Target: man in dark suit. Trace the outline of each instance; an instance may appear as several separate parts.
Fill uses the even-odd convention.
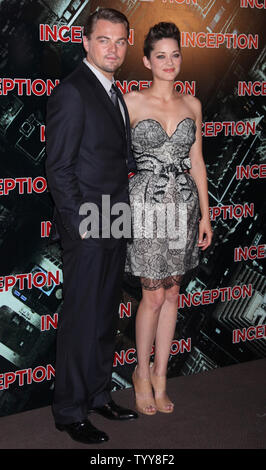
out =
[[[117,237],[111,232],[109,236],[102,228],[102,224],[106,224],[106,208],[102,207],[102,195],[109,196],[110,212],[116,203],[128,203],[128,177],[135,169],[135,163],[130,150],[130,129],[128,113],[121,93],[115,88],[113,74],[122,64],[126,55],[129,26],[126,17],[114,9],[101,9],[90,15],[86,25],[83,42],[87,55],[79,67],[56,87],[48,102],[46,131],[47,151],[46,169],[49,188],[55,203],[55,216],[52,230],[58,232],[63,250],[64,302],[57,333],[56,375],[54,399],[52,408],[57,429],[67,431],[73,439],[87,443],[96,443],[108,440],[108,436],[93,426],[87,418],[88,410],[93,410],[110,419],[136,419],[137,414],[116,404],[111,398],[111,376],[115,343],[116,323],[119,307],[126,248],[126,239]],[[87,236],[93,232],[89,226],[87,231],[82,231],[80,208],[84,207],[84,203],[90,203],[100,211],[98,237]],[[97,218],[92,223],[98,223]]]

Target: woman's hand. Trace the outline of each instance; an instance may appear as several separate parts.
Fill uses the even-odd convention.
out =
[[[203,251],[207,249],[210,246],[212,239],[213,234],[210,222],[211,221],[207,218],[202,218],[199,223],[199,238],[198,245],[202,250]]]

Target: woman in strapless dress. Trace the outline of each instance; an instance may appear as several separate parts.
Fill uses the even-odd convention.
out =
[[[129,180],[130,200],[132,216],[133,240],[128,244],[126,270],[131,275],[139,277],[142,285],[142,298],[139,304],[136,319],[136,346],[138,363],[132,376],[137,409],[144,414],[153,415],[158,411],[169,413],[173,411],[174,405],[167,395],[166,388],[167,366],[177,318],[177,306],[180,283],[184,274],[198,265],[199,249],[205,250],[211,244],[212,234],[209,216],[209,209],[206,170],[202,154],[202,125],[201,104],[195,97],[178,93],[175,89],[174,82],[180,70],[182,59],[180,49],[180,32],[174,23],[161,22],[151,28],[144,42],[144,64],[152,73],[152,86],[144,90],[131,92],[125,95],[130,117],[132,132],[132,146],[137,165],[137,174]],[[150,356],[154,344],[154,363],[150,365]]]

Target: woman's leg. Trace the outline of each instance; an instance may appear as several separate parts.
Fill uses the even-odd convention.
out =
[[[174,286],[169,289],[165,290],[165,300],[162,306],[159,317],[156,335],[155,346],[155,354],[154,367],[153,369],[156,374],[161,376],[166,374],[169,357],[171,346],[175,331],[177,318],[179,286]]]
[[[165,291],[165,300],[162,306],[159,317],[158,322],[155,341],[155,349],[154,364],[151,373],[155,396],[155,400],[160,411],[169,412],[173,410],[173,406],[166,394],[166,382],[167,366],[172,342],[174,335],[176,325],[178,302],[179,286],[173,286],[173,287]]]
[[[164,289],[159,289],[155,291],[150,291],[143,289],[143,296],[138,309],[136,319],[136,344],[138,364],[134,371],[132,378],[136,397],[136,405],[139,412],[150,415],[154,414],[156,412],[156,408],[150,379],[150,356],[156,333],[159,315],[161,307],[164,301]]]
[[[153,291],[143,289],[143,295],[138,308],[136,319],[136,344],[138,363],[138,375],[143,378],[149,378],[149,371],[150,357],[156,334],[160,312],[165,300],[165,290],[161,287],[160,289]]]

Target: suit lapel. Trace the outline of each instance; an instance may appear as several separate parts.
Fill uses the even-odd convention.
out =
[[[112,120],[117,126],[120,132],[124,130],[121,123],[119,115],[105,89],[101,83],[98,79],[89,68],[86,64],[82,63],[82,68],[90,82],[90,83],[95,89],[97,96],[102,103],[107,112],[109,113]],[[124,101],[122,97],[122,102]],[[125,103],[122,105],[125,106]]]

